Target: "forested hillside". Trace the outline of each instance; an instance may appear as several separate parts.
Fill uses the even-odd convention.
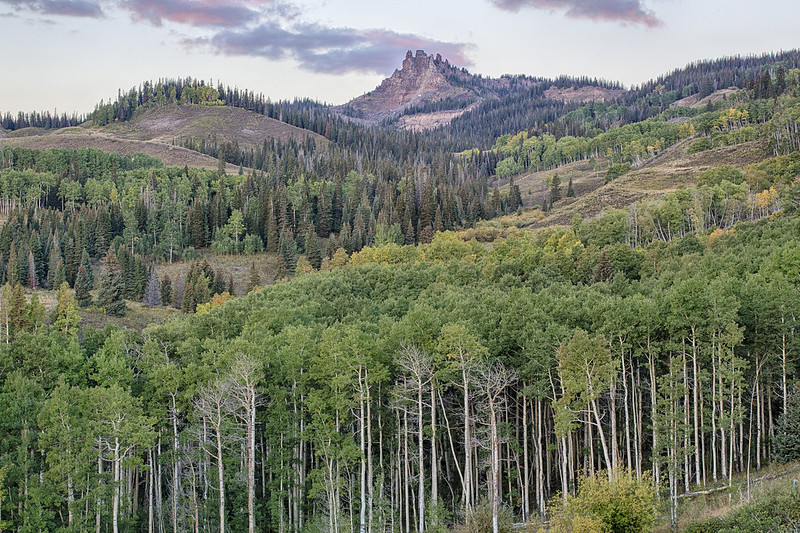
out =
[[[617,240],[606,243],[601,227],[530,235],[523,233],[486,247],[445,233],[419,248],[394,245],[366,249],[328,272],[304,276],[266,288],[201,314],[138,334],[113,328],[81,334],[60,321],[15,331],[13,341],[0,347],[2,381],[4,518],[13,528],[100,527],[191,529],[245,529],[250,519],[259,530],[382,528],[429,529],[466,519],[468,510],[495,496],[523,519],[545,512],[547,500],[560,491],[572,491],[579,476],[606,468],[628,468],[635,477],[650,469],[676,507],[679,493],[721,482],[770,461],[778,417],[788,409],[795,380],[798,252],[798,219],[787,215],[700,237],[692,235],[633,249]]]
[[[390,122],[367,126],[314,101],[276,102],[251,92],[187,79],[148,82],[98,106],[81,129],[120,142],[138,136],[167,148],[185,147],[217,159],[217,168],[174,167],[142,153],[108,153],[91,148],[34,150],[0,142],[0,531],[166,531],[375,532],[510,531],[512,521],[555,531],[611,531],[614,518],[580,507],[580,498],[599,498],[601,508],[619,490],[636,531],[679,526],[693,512],[692,495],[725,492],[732,507],[750,498],[749,476],[776,462],[799,460],[797,440],[800,291],[800,74],[794,53],[696,63],[604,102],[557,99],[577,87],[622,91],[614,82],[565,78],[487,99],[440,131],[406,132]],[[4,118],[3,129],[59,128],[79,119],[35,113]],[[174,122],[179,116],[190,118],[175,137],[139,128],[142,120]],[[264,116],[287,123],[265,129],[284,132],[256,142],[240,123],[264,124]],[[567,165],[582,165],[594,185],[560,181]],[[413,115],[460,102],[444,101],[405,110]],[[621,196],[619,182],[638,182],[641,194]],[[454,73],[464,87],[484,83],[463,70]],[[233,124],[203,127],[225,116],[238,117]],[[225,105],[231,113],[204,113]]]

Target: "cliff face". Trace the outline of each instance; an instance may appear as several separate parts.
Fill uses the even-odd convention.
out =
[[[408,107],[450,98],[468,97],[473,91],[468,88],[454,85],[453,81],[460,75],[468,77],[472,76],[452,67],[447,60],[443,60],[441,55],[427,55],[423,50],[417,50],[415,55],[408,51],[400,69],[395,71],[392,76],[386,79],[373,91],[351,101],[348,106],[357,111],[360,117],[372,121],[397,116]]]
[[[572,103],[581,103],[593,100],[604,101],[619,95],[623,91],[591,85],[577,87],[559,88],[550,80],[525,76],[503,76],[499,78],[490,78],[471,74],[465,70],[452,65],[440,55],[428,55],[421,49],[414,54],[408,51],[400,69],[396,70],[375,89],[338,108],[345,115],[368,122],[375,122],[400,117],[398,124],[402,128],[421,130],[444,126],[453,119],[478,106],[485,100],[523,94],[531,88],[538,87],[542,89],[535,98],[547,99]],[[407,113],[410,108],[415,108],[412,115]]]

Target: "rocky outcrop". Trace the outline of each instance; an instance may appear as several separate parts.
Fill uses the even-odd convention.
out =
[[[401,69],[396,70],[373,91],[351,101],[347,106],[359,117],[371,121],[380,120],[397,116],[408,107],[450,98],[466,97],[472,92],[470,89],[454,85],[451,80],[460,72],[450,65],[449,61],[443,60],[441,54],[428,55],[422,50],[417,50],[415,54],[408,50]]]

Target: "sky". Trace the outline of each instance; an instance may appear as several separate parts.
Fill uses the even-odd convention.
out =
[[[169,0],[0,0],[0,32],[3,51],[0,57],[0,112],[41,111],[89,113],[97,103],[150,79],[188,77],[255,91],[275,100],[305,97],[332,104],[344,103],[375,88],[401,64],[407,50],[437,53],[471,72],[492,77],[509,74],[555,77],[560,75],[587,76],[620,81],[630,88],[694,61],[734,55],[747,55],[799,48],[800,3],[795,0],[487,0]]]

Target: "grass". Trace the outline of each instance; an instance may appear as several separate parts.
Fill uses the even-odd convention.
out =
[[[717,518],[721,518],[752,503],[756,503],[770,497],[775,493],[795,486],[800,478],[800,464],[795,463],[787,464],[770,464],[758,472],[750,472],[749,483],[747,473],[735,474],[729,488],[726,483],[711,484],[704,490],[715,489],[707,494],[697,494],[691,497],[681,498],[679,502],[678,521],[674,529],[668,523],[666,506],[668,502],[664,502],[664,518],[655,531],[661,533],[672,531],[683,531],[691,526]]]
[[[727,165],[742,168],[769,158],[764,139],[738,145],[721,147],[693,154],[687,153],[693,139],[686,139],[655,156],[643,164],[609,183],[605,183],[605,173],[609,163],[602,159],[576,162],[551,170],[528,173],[515,177],[515,181],[520,187],[524,204],[529,207],[541,205],[549,189],[548,184],[555,174],[559,175],[562,186],[562,196],[566,195],[568,181],[572,177],[576,198],[564,198],[555,204],[546,217],[531,221],[528,227],[544,227],[558,225],[569,225],[576,214],[585,219],[599,215],[609,208],[623,208],[635,202],[647,199],[657,199],[682,187],[689,188],[696,186],[699,174],[707,169]]]

